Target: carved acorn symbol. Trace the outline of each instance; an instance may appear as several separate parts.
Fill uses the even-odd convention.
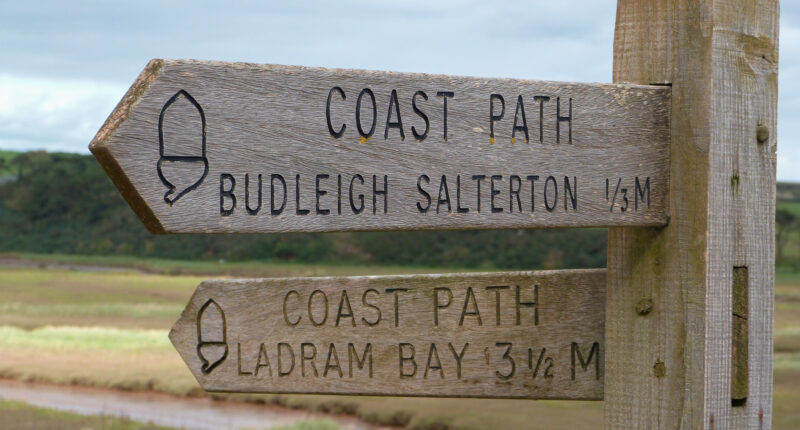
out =
[[[171,97],[162,108],[159,118],[159,159],[157,163],[158,176],[167,188],[164,198],[165,202],[171,206],[183,196],[201,184],[208,172],[209,167],[206,155],[206,126],[204,113],[198,102],[186,90],[180,90]]]
[[[205,374],[209,373],[226,359],[228,352],[228,347],[226,341],[226,322],[224,313],[222,309],[213,299],[209,299],[200,309],[197,316],[197,328],[198,334],[197,353],[202,362],[201,370]]]

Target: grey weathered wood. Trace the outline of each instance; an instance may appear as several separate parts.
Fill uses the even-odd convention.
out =
[[[605,270],[586,270],[368,277],[217,280],[202,282],[169,335],[171,340],[203,388],[209,391],[240,392],[355,394],[383,395],[563,399],[601,399],[603,391],[604,309]],[[414,345],[416,373],[410,360],[400,368],[400,343]],[[281,377],[277,355],[279,347],[282,351],[281,366],[285,373],[290,368],[289,347],[294,352],[294,369]],[[364,360],[366,347],[370,344],[372,371],[370,378],[368,359],[360,370],[357,361]],[[262,343],[270,365],[257,368]],[[441,365],[439,372],[435,354],[427,366],[433,343]],[[513,368],[510,360],[502,357],[510,343]],[[301,363],[303,349],[307,358],[316,350],[314,358]],[[350,343],[357,354],[350,366]],[[461,356],[460,373],[453,351]],[[412,347],[403,346],[403,353],[408,358]],[[336,348],[328,363],[331,343]],[[342,370],[332,367],[337,357]],[[521,305],[517,306],[517,286]]]
[[[605,428],[688,429],[768,429],[771,425],[772,387],[772,313],[774,273],[774,240],[776,117],[778,59],[778,0],[619,0],[615,38],[614,82],[672,83],[670,194],[670,224],[660,229],[612,228],[609,236],[606,342]],[[734,268],[747,267],[748,278],[747,361],[747,397],[743,406],[733,406],[732,369]],[[652,311],[643,316],[633,310],[643,297],[653,300]]]
[[[566,83],[195,61],[154,60],[146,67],[89,146],[128,202],[152,233],[303,231],[665,225],[668,186],[669,87]],[[373,137],[362,140],[356,125],[355,106],[363,88],[371,88],[376,100],[376,123]],[[286,181],[286,207],[280,215],[271,214],[271,174],[280,174]],[[501,94],[505,100],[505,118],[495,123],[495,139],[490,138],[490,95]],[[233,214],[221,215],[221,181],[227,191],[232,182],[222,174],[231,174],[236,183],[233,193],[237,200]],[[518,96],[522,96],[529,134],[528,143],[520,129],[511,141]],[[386,128],[387,112],[397,122],[395,111],[389,109],[392,90],[397,90],[404,140],[398,128]],[[332,130],[347,125],[340,139],[331,135],[326,118],[327,99],[333,87],[341,87],[347,100],[335,91],[331,98]],[[255,216],[246,212],[245,175],[249,175],[250,208],[257,207],[258,175],[262,175],[262,205]],[[429,99],[417,95],[417,105],[431,121],[425,141],[416,140],[413,131],[422,134],[426,123],[412,108],[415,92],[423,90]],[[370,96],[362,97],[363,132],[368,133],[372,118]],[[354,181],[354,207],[360,208],[359,194],[364,194],[364,211],[355,215],[348,198],[351,179],[358,174],[364,179]],[[159,120],[163,109],[164,156],[197,158],[159,160]],[[427,198],[417,189],[421,174],[431,178],[421,186],[431,197],[430,209],[422,214],[417,204],[428,207]],[[373,192],[373,177],[378,191],[382,190],[384,175],[388,184],[388,206],[384,213],[384,196]],[[436,95],[442,90],[455,93],[447,99],[447,133],[444,137],[444,98]],[[169,187],[159,178],[157,166],[177,190],[164,199]],[[296,175],[300,175],[299,204],[308,214],[297,214]],[[276,178],[276,210],[283,199],[283,187]],[[318,212],[315,175],[330,175],[320,179],[321,198]],[[208,172],[203,177],[203,118]],[[486,175],[481,183],[480,212],[475,175]],[[179,193],[200,179],[198,187],[177,199]],[[532,198],[528,176],[538,176]],[[572,104],[571,123],[555,119],[569,116],[569,100]],[[494,180],[494,211],[491,191],[493,174],[502,176]],[[225,196],[224,209],[232,207],[232,200]],[[576,195],[568,196],[565,178]],[[446,194],[440,183],[444,174],[447,182]],[[509,191],[519,189],[519,199]],[[174,95],[177,101],[164,108]]]

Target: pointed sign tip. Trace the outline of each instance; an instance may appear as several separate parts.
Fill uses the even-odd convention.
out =
[[[163,59],[152,59],[146,66],[126,93],[90,143],[89,148],[91,152],[107,173],[121,194],[144,224],[151,234],[162,234],[166,232],[163,226],[144,199],[137,191],[126,174],[113,155],[111,145],[111,141],[118,127],[127,120],[131,111],[142,95],[157,78],[165,64]]]
[[[118,126],[126,120],[132,108],[146,90],[156,79],[164,65],[165,61],[161,59],[151,59],[106,120],[89,145],[89,149],[93,152],[98,148],[105,146],[107,142],[111,137]]]

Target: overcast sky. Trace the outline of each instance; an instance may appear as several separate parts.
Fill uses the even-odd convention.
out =
[[[398,0],[393,2],[349,1],[214,2],[149,0],[120,3],[100,1],[5,1],[0,16],[0,149],[88,152],[88,142],[150,58],[185,58],[466,75],[591,82],[611,82],[613,34],[616,2],[607,0],[535,1]],[[784,0],[781,19],[778,180],[800,181],[800,3]]]

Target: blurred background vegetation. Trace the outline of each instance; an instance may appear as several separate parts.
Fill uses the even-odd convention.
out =
[[[605,267],[607,231],[600,229],[391,232],[332,233],[324,234],[218,235],[185,235],[153,236],[146,231],[91,155],[38,152],[0,152],[0,243],[0,252],[16,252],[130,256],[154,258],[241,261],[245,260],[290,261],[301,263],[339,263],[492,269],[577,268]],[[796,212],[792,212],[792,220],[796,220]]]
[[[139,257],[215,261],[280,261],[304,263],[337,263],[490,269],[580,268],[605,267],[607,234],[604,229],[592,229],[390,232],[331,233],[323,234],[219,235],[186,235],[154,236],[145,230],[92,156],[62,153],[0,151],[0,226],[0,252],[49,253]],[[776,213],[776,266],[800,267],[800,184],[777,183],[778,207]]]

